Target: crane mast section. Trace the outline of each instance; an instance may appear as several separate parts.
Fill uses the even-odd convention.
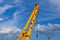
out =
[[[39,8],[39,4],[36,4],[32,12],[25,25],[18,38],[18,40],[29,40],[30,39],[30,35],[31,35],[34,24],[34,23],[36,19],[37,13]],[[26,31],[28,27],[29,23],[30,25],[30,26],[27,32]]]
[[[40,5],[34,5],[36,6],[34,10],[32,20],[31,18],[30,28],[28,30],[27,34],[30,36],[32,32],[32,28],[33,29],[36,18],[38,12],[39,6]]]

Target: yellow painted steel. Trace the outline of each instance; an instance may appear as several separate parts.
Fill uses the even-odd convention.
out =
[[[39,8],[39,4],[35,4],[35,6],[32,12],[25,25],[18,38],[18,40],[30,40],[30,38],[32,31],[34,24],[34,23],[36,19],[37,13]],[[28,29],[28,25],[30,24],[30,27]],[[28,30],[28,31],[25,30],[29,29]]]

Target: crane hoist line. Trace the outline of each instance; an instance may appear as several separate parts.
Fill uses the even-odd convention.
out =
[[[34,8],[31,14],[30,15],[30,16],[27,21],[24,27],[20,33],[19,38],[18,36],[18,40],[30,40],[30,38],[34,25],[36,18],[38,11],[40,4],[35,4]],[[28,28],[28,31],[25,30],[27,30]],[[29,24],[29,28],[28,27]]]

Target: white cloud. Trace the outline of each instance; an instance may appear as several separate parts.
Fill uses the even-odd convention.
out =
[[[4,0],[0,0],[0,3],[4,2],[2,1]]]
[[[22,1],[20,0],[0,0],[0,4],[3,5],[3,4],[6,5],[6,4],[16,6],[20,6],[18,5],[22,3]]]
[[[20,31],[18,32],[22,31],[18,28],[14,26],[9,26],[11,27],[4,27],[0,28],[0,33],[8,33],[15,32]]]
[[[41,7],[40,11],[41,9],[40,14],[38,17],[38,21],[40,22],[41,21],[46,21],[56,19],[60,18],[60,0],[46,0],[46,2],[43,0],[40,1],[41,6],[40,9]]]
[[[4,13],[7,9],[14,7],[10,5],[5,4],[7,5],[5,5],[0,7],[0,14]]]
[[[0,17],[0,21],[3,21],[5,19],[1,18]]]
[[[2,0],[0,0],[0,3],[4,1]]]
[[[35,31],[37,31],[43,34],[48,34],[46,35],[51,36],[56,33],[55,32],[55,31],[60,30],[60,24],[53,24],[43,25],[37,24],[36,28],[35,26]]]
[[[17,14],[20,14],[20,11],[16,11],[13,16],[14,18],[19,15]]]
[[[49,1],[50,5],[55,7],[55,9],[57,12],[60,11],[60,0],[49,0],[48,3]]]
[[[7,4],[15,6],[20,6],[22,2],[22,0],[9,0],[7,3]]]
[[[26,10],[19,11],[21,10],[17,10],[14,14],[13,17],[16,18],[14,17],[18,16]]]
[[[21,31],[22,30],[15,26],[7,26],[9,27],[3,26],[5,27],[0,27],[0,40],[14,40],[12,39],[17,40],[18,37]]]
[[[25,9],[23,10],[19,11],[21,10],[16,10],[18,11],[14,12],[13,17],[15,20],[22,19],[23,19],[21,16],[21,14],[24,14],[22,13],[26,11],[30,9]]]
[[[2,22],[0,22],[0,40],[17,40],[18,37],[21,31],[22,30],[18,28],[15,24],[16,21],[14,19],[10,19]]]
[[[60,6],[60,0],[49,0],[49,2],[53,5]]]
[[[14,3],[18,3],[22,0],[14,0]]]
[[[0,40],[17,40],[19,35],[21,31],[22,30],[18,28],[15,24],[15,20],[13,19],[9,19],[11,20],[8,20],[4,22],[0,22]]]

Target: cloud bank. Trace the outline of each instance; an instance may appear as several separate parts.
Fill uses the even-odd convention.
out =
[[[22,31],[20,29],[14,26],[15,27],[9,26],[11,27],[4,27],[0,28],[0,33],[12,33],[13,31],[13,33],[18,31],[18,32]]]
[[[60,24],[53,24],[43,25],[37,24],[35,28],[35,31],[38,31],[40,33],[45,34],[49,36],[53,36],[54,35],[56,31],[60,30]]]
[[[4,26],[5,27],[0,27],[0,40],[14,40],[12,39],[17,40],[18,37],[21,31],[21,29],[20,29],[15,26],[6,27]]]

